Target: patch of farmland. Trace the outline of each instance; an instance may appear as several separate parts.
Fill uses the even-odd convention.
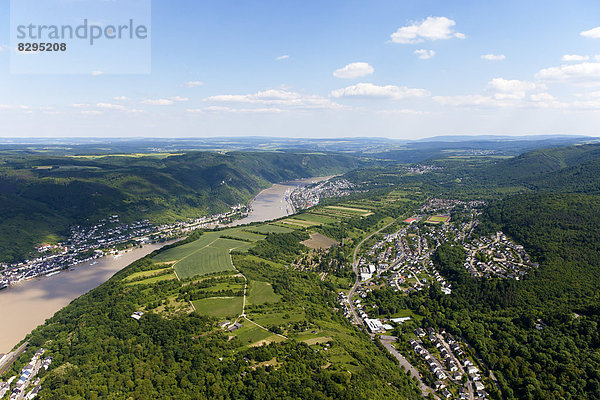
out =
[[[243,297],[214,297],[210,298],[207,298],[191,301],[196,311],[202,315],[205,315],[213,317],[234,317],[242,313]]]
[[[315,249],[322,249],[329,248],[334,245],[340,243],[332,239],[319,233],[311,233],[310,238],[302,242],[301,243],[310,248]]]

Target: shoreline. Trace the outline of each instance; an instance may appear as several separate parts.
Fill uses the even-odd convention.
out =
[[[0,291],[0,353],[8,353],[28,334],[75,299],[106,282],[116,273],[137,260],[164,246],[177,240],[162,243],[146,245],[141,248],[134,248],[116,256],[110,255],[73,265],[51,276],[44,275],[16,283]],[[300,179],[273,184],[256,195],[249,204],[251,210],[248,216],[226,225],[230,227],[248,224],[254,222],[263,222],[281,218],[296,212],[289,197],[295,188],[329,179],[334,176],[326,176]]]
[[[7,353],[30,332],[72,301],[104,283],[116,273],[135,261],[172,242],[145,245],[141,248],[135,248],[122,254],[118,257],[107,256],[74,265],[53,276],[42,276],[19,282],[0,291],[0,353]]]
[[[273,184],[271,187],[264,189],[249,202],[250,212],[247,216],[231,223],[225,226],[230,227],[243,225],[255,222],[264,222],[284,217],[293,214],[297,212],[294,207],[291,201],[290,196],[294,189],[300,186],[305,186],[332,178],[336,175],[324,176],[300,179]],[[259,203],[258,207],[255,203]]]

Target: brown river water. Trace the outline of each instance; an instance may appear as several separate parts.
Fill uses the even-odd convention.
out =
[[[89,262],[80,264],[51,277],[43,277],[22,282],[0,291],[0,353],[7,353],[30,332],[76,298],[95,288],[106,281],[118,271],[140,258],[163,246],[165,244],[154,244],[130,251],[118,257],[109,256],[96,260],[96,265]],[[248,216],[233,223],[234,226],[250,223],[270,220],[286,216],[295,212],[288,197],[296,187],[327,179],[330,177],[317,177],[278,184],[262,191],[251,202],[251,211]]]

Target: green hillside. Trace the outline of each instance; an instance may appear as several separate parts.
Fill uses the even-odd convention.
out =
[[[114,214],[119,214],[122,220],[129,221],[147,218],[158,224],[227,210],[232,205],[247,202],[262,189],[273,183],[292,179],[346,172],[363,164],[359,159],[345,155],[260,152],[235,152],[224,154],[212,152],[193,152],[188,154],[163,156],[46,157],[38,155],[6,155],[0,158],[0,262],[10,262],[22,259],[37,243],[67,234],[70,225],[90,223]]]

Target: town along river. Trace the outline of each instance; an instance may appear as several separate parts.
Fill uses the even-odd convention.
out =
[[[52,316],[59,310],[81,295],[100,285],[121,269],[164,245],[160,244],[146,245],[141,248],[136,248],[117,257],[109,256],[77,265],[50,277],[40,277],[18,283],[0,291],[0,353],[7,353],[32,330]]]
[[[0,291],[0,353],[7,353],[32,330],[76,298],[95,288],[106,281],[117,272],[133,262],[162,247],[164,243],[137,248],[117,257],[109,256],[90,262],[83,263],[50,277],[42,277],[22,282]],[[326,176],[276,184],[258,194],[251,202],[251,211],[248,216],[232,224],[237,225],[270,220],[286,216],[295,212],[289,198],[292,191],[297,187],[328,179]]]
[[[233,222],[230,226],[236,226],[255,222],[259,222],[271,220],[287,216],[296,212],[291,202],[290,197],[291,193],[299,186],[305,186],[331,178],[332,177],[316,177],[291,181],[272,185],[271,187],[262,191],[251,201],[250,206],[251,210],[247,217]]]

